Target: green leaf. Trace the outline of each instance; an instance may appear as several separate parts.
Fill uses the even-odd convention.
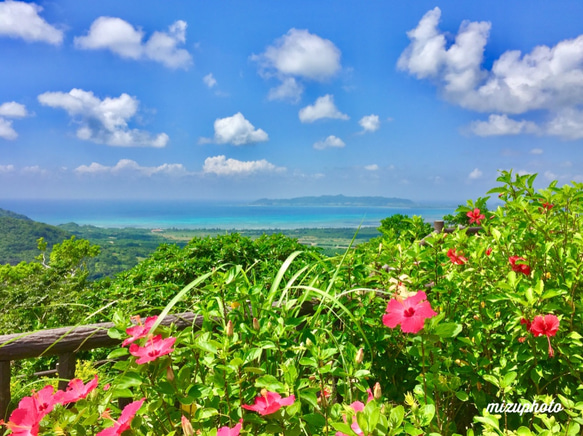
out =
[[[128,355],[129,353],[128,349],[125,347],[119,347],[121,348],[114,349],[107,357],[107,359],[115,359],[124,356]]]
[[[414,426],[409,423],[405,423],[405,424],[404,428],[406,433],[412,436],[418,436],[424,433],[423,432],[423,431],[414,427]]]
[[[334,429],[344,434],[349,435],[355,435],[355,433],[354,433],[349,425],[345,423],[333,422],[331,424]]]
[[[532,436],[532,432],[527,427],[521,426],[516,431],[517,436]]]
[[[306,414],[301,417],[306,421],[306,422],[312,426],[317,427],[324,427],[326,423],[326,421],[323,415],[316,413],[309,413],[311,414]]]
[[[493,384],[497,387],[500,388],[500,383],[497,377],[495,377],[491,375],[485,374],[487,375],[483,375],[484,380],[485,380]]]
[[[391,429],[395,429],[401,426],[402,420],[403,422],[405,412],[404,411],[404,407],[399,405],[399,406],[395,407],[390,411],[389,420],[389,425]]]
[[[505,388],[509,387],[516,378],[518,373],[514,372],[508,372],[504,377],[500,383],[500,388]]]
[[[438,325],[435,329],[434,333],[442,339],[456,337],[462,330],[462,325],[454,323],[443,323]]]
[[[463,391],[457,391],[455,394],[457,398],[461,401],[468,401],[469,397],[467,393]]]
[[[474,417],[474,420],[481,423],[485,424],[499,430],[499,427],[498,420],[491,416],[477,416],[479,417]]]
[[[284,390],[285,386],[277,379],[273,376],[268,374],[260,377],[255,381],[255,387],[260,388],[264,388],[270,391],[275,392]]]
[[[123,389],[140,386],[144,382],[140,374],[133,372],[129,372],[123,375],[116,379],[115,385],[116,389]]]

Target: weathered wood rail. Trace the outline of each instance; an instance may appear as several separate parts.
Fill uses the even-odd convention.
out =
[[[0,419],[6,420],[11,397],[10,385],[11,375],[11,361],[48,356],[58,356],[58,362],[56,372],[60,379],[58,388],[63,390],[68,386],[68,381],[74,378],[76,362],[76,353],[80,351],[106,347],[111,348],[118,346],[122,340],[109,337],[107,331],[115,326],[112,322],[87,325],[58,328],[26,333],[12,334],[0,336]],[[179,330],[190,326],[195,330],[200,330],[204,320],[203,315],[197,315],[191,312],[172,315],[168,315],[161,321],[161,325],[167,326],[174,324]],[[434,228],[436,233],[452,233],[457,228],[444,228],[444,221],[434,221]],[[300,310],[300,316],[313,313],[314,303],[306,302]],[[469,227],[466,232],[471,235],[476,235],[482,227]],[[419,244],[425,245],[424,238]],[[54,370],[44,372],[54,374]],[[0,427],[0,435],[4,431]]]
[[[109,337],[107,331],[115,325],[109,322],[89,325],[51,329],[30,333],[4,335],[0,337],[0,419],[5,419],[11,399],[10,383],[11,377],[10,365],[11,361],[48,356],[58,356],[57,373],[60,379],[58,388],[63,390],[67,387],[68,381],[74,378],[75,372],[75,354],[80,351],[104,347],[111,348],[120,345],[122,340]],[[201,329],[203,321],[203,316],[188,312],[179,314],[166,316],[160,324],[166,326],[175,324],[179,330],[191,326],[195,329]]]

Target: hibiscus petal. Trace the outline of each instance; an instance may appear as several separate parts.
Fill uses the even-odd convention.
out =
[[[424,322],[425,318],[421,316],[417,316],[416,313],[413,317],[405,318],[401,324],[401,328],[404,333],[417,333],[424,328]]]
[[[403,314],[401,313],[391,313],[383,315],[382,320],[383,324],[388,327],[393,328],[394,328],[401,323],[404,318]]]

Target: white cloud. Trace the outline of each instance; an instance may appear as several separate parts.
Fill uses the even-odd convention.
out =
[[[527,133],[537,133],[539,130],[535,123],[523,120],[521,121],[516,121],[511,119],[506,115],[491,114],[488,119],[488,121],[475,121],[470,124],[470,130],[475,134],[482,137],[489,136],[512,135]]]
[[[25,105],[14,102],[7,102],[0,105],[0,116],[12,118],[22,118],[28,115]]]
[[[12,118],[22,118],[27,116],[28,114],[25,106],[21,104],[14,102],[7,102],[0,105],[0,138],[8,140],[15,140],[18,136],[17,132],[12,128],[12,121],[6,119],[3,117]]]
[[[378,115],[370,114],[372,115],[364,116],[359,122],[359,123],[364,130],[364,132],[373,132],[379,129],[380,127],[380,122],[379,117]]]
[[[316,142],[313,146],[314,148],[318,150],[322,150],[328,148],[342,148],[346,145],[345,144],[341,139],[333,135],[329,135],[325,140]]]
[[[271,163],[264,159],[256,161],[240,161],[235,159],[227,158],[223,155],[213,157],[209,157],[204,161],[203,172],[209,174],[215,174],[220,176],[243,175],[250,175],[255,173],[278,172],[285,171],[285,168],[277,167]]]
[[[13,172],[15,168],[14,165],[8,164],[10,165],[0,165],[0,174],[4,174],[6,173]]]
[[[212,73],[210,73],[203,77],[203,81],[208,88],[211,88],[217,85],[217,82]]]
[[[72,170],[79,175],[98,174],[112,174],[135,173],[146,176],[151,176],[157,174],[163,174],[173,176],[181,176],[189,174],[182,164],[168,164],[166,163],[156,167],[151,167],[141,166],[135,161],[127,159],[122,159],[114,166],[107,166],[94,162],[89,165],[82,165]]]
[[[552,181],[557,180],[557,176],[556,174],[551,172],[552,171],[545,171],[544,176],[547,180]]]
[[[468,178],[473,180],[481,178],[483,174],[482,171],[477,168],[476,168],[467,176],[470,177]]]
[[[8,140],[13,140],[17,138],[18,136],[17,132],[12,128],[12,121],[10,121],[0,117],[0,138],[2,138]]]
[[[347,120],[349,119],[348,115],[341,113],[336,107],[333,100],[333,96],[329,94],[322,97],[319,97],[313,105],[309,105],[303,108],[299,112],[299,118],[302,123],[310,123],[320,119],[327,118]]]
[[[92,24],[87,35],[75,37],[74,41],[76,48],[91,50],[107,49],[122,57],[135,60],[146,59],[159,62],[169,68],[188,68],[192,63],[192,56],[184,49],[178,48],[178,44],[184,44],[186,40],[185,34],[187,25],[185,21],[179,20],[172,24],[166,32],[155,31],[147,41],[143,42],[144,32],[140,29],[136,29],[128,22],[120,18],[103,16],[96,19]]]
[[[39,102],[46,106],[63,109],[80,124],[76,134],[79,139],[115,146],[126,147],[142,146],[147,147],[165,147],[169,139],[167,133],[161,133],[154,136],[148,132],[141,130],[128,128],[128,123],[138,112],[139,100],[124,93],[116,98],[108,97],[102,100],[95,96],[92,92],[79,89],[72,89],[69,93],[55,92],[47,92],[38,96]]]
[[[269,136],[264,130],[256,128],[239,112],[230,117],[216,119],[214,123],[214,139],[201,138],[198,143],[205,143],[214,142],[220,144],[230,143],[234,145],[241,145],[267,141]]]
[[[543,154],[543,149],[538,148],[534,148],[530,150],[530,153],[533,154],[538,155]]]
[[[379,168],[380,167],[376,164],[372,164],[364,167],[366,170],[371,171],[377,171]]]
[[[42,18],[39,15],[43,8],[35,3],[31,3],[7,0],[7,1],[0,3],[0,36],[6,36],[14,38],[21,38],[29,42],[40,41],[55,45],[61,44],[63,40],[63,32],[48,23]]]
[[[543,110],[549,112],[548,121],[537,127],[531,122],[498,119],[498,124],[491,122],[487,125],[477,124],[479,130],[489,135],[536,133],[557,136],[567,139],[578,139],[583,137],[583,117],[578,107],[583,105],[583,34],[574,39],[560,41],[552,47],[542,45],[525,54],[517,50],[506,51],[494,61],[490,70],[483,68],[484,50],[490,31],[491,23],[463,21],[453,43],[448,44],[445,34],[437,28],[441,13],[438,7],[425,14],[416,28],[407,33],[411,43],[399,58],[398,67],[419,78],[428,78],[434,80],[446,99],[467,109],[482,112],[496,112],[502,114],[520,114],[532,111]]]
[[[331,41],[310,33],[306,30],[291,28],[288,33],[275,41],[273,45],[269,46],[263,54],[252,56],[252,59],[258,61],[261,68],[267,71],[271,70],[283,75],[296,76],[319,81],[325,80],[338,72],[340,68],[340,51]]]
[[[268,96],[268,100],[288,100],[294,103],[300,102],[299,101],[304,89],[303,85],[297,82],[295,78],[291,77],[286,77],[282,82],[280,86],[270,89]]]
[[[271,89],[268,96],[270,100],[279,99],[297,102],[303,91],[303,86],[297,82],[296,78],[319,81],[324,81],[334,76],[341,68],[340,62],[341,52],[331,41],[310,33],[306,30],[292,28],[286,34],[279,38],[260,55],[252,55],[251,59],[258,62],[261,76],[268,78],[275,76],[282,82],[280,86]]]
[[[44,176],[49,174],[50,173],[46,170],[37,165],[33,165],[35,166],[29,166],[23,167],[21,171],[23,174],[34,175],[39,175]]]

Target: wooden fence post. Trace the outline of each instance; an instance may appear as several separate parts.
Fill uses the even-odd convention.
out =
[[[442,233],[444,226],[444,221],[442,220],[435,220],[434,223],[434,229],[436,233]]]
[[[69,381],[75,378],[75,372],[76,360],[75,353],[71,352],[66,353],[58,355],[58,363],[57,365],[58,375],[60,379],[58,383],[58,389],[65,391],[68,385]]]
[[[10,384],[11,376],[11,370],[10,361],[0,361],[0,419],[6,420],[9,418],[6,416],[11,398]],[[0,434],[3,434],[4,430],[3,427],[0,427]]]

